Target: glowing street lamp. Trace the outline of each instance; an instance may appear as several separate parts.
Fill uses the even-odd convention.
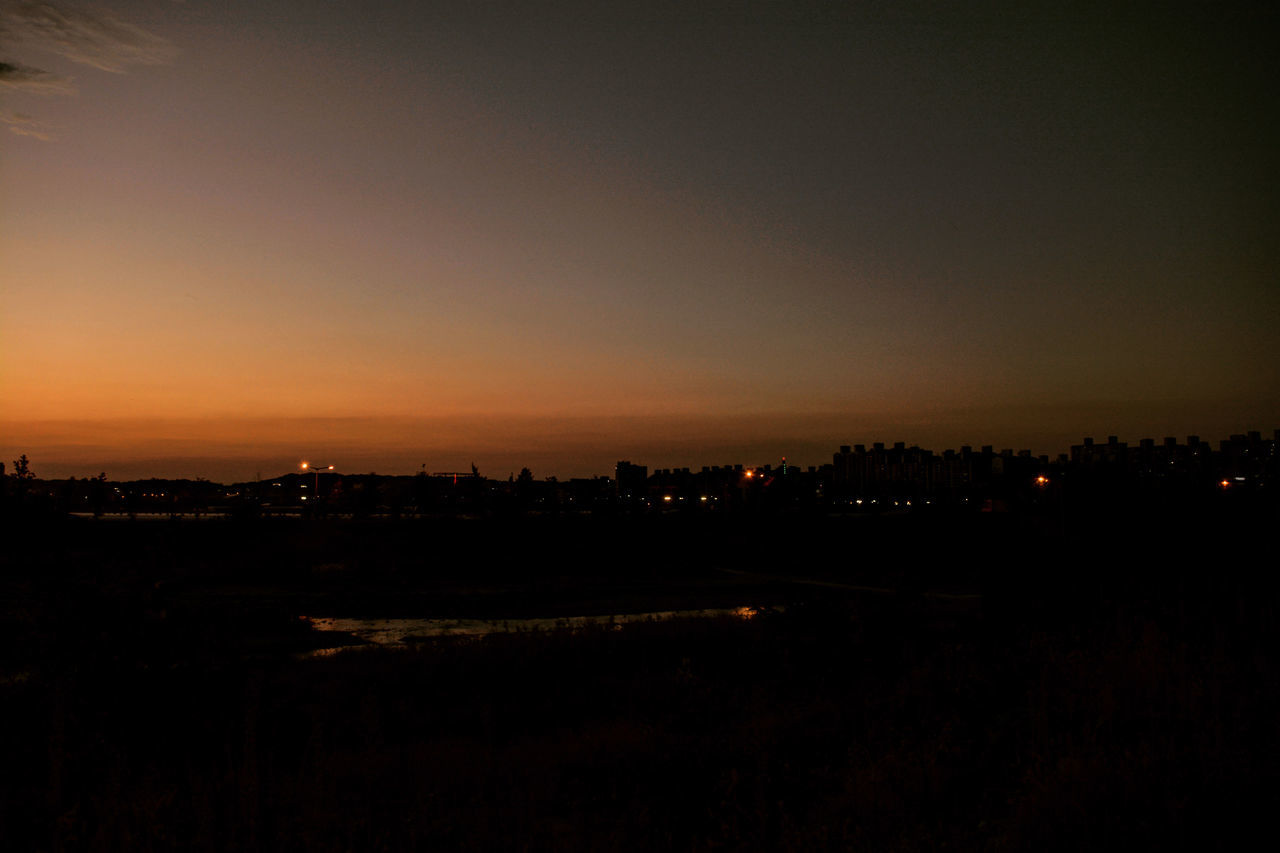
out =
[[[315,476],[314,485],[315,491],[312,493],[317,501],[319,499],[318,492],[318,477],[322,466],[313,465],[307,461],[301,461],[300,466],[301,470],[305,471],[309,470],[313,471]],[[324,469],[330,471],[335,470],[333,465],[329,465]]]

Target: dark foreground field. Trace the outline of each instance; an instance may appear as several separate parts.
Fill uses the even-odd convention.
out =
[[[1273,517],[1198,519],[1115,518],[1072,533],[1009,518],[814,519],[719,525],[668,520],[237,524],[232,522],[42,522],[7,531],[0,664],[0,837],[6,850],[793,849],[1036,849],[1236,847],[1248,831],[1268,827],[1280,801]],[[317,659],[299,653],[320,644],[297,615],[567,615],[749,604],[766,607],[753,619],[701,619],[566,632],[431,641],[403,650],[353,650]]]

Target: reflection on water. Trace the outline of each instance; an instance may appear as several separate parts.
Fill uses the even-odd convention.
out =
[[[480,637],[497,633],[564,630],[577,630],[596,627],[621,629],[626,624],[681,618],[733,617],[749,620],[759,613],[759,609],[751,607],[736,608],[664,611],[633,614],[514,619],[421,619],[405,618],[383,619],[356,619],[317,617],[305,617],[314,630],[350,634],[370,644],[381,646],[393,646],[410,644],[418,640],[439,637],[461,636]],[[327,648],[312,653],[318,656],[335,654],[340,648]]]

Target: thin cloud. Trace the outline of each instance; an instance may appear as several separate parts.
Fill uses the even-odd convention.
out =
[[[32,137],[44,141],[51,141],[55,138],[47,123],[27,114],[6,112],[0,111],[0,123],[7,125],[10,132],[17,135]]]
[[[105,14],[96,14],[82,9],[62,8],[49,3],[26,0],[0,0],[0,39],[55,53],[77,63],[113,73],[123,73],[130,65],[161,65],[173,61],[178,50],[167,39]]]
[[[0,86],[8,89],[37,94],[72,94],[75,90],[70,79],[38,69],[0,60]]]
[[[167,64],[175,58],[177,50],[168,40],[106,14],[30,0],[0,0],[0,43],[7,53],[14,44],[28,50],[53,53],[76,63],[112,73],[124,73],[130,66]],[[7,59],[0,59],[0,89],[32,95],[67,95],[76,93],[74,82],[67,77]],[[54,139],[46,123],[25,114],[0,111],[0,123],[6,125],[11,133],[46,141]]]

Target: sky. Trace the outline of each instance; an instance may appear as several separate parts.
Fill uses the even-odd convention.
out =
[[[618,458],[656,467],[827,461],[839,444],[902,441],[938,450],[970,443],[1056,454],[1084,436],[1213,438],[1280,427],[1280,233],[1275,14],[1260,4],[965,2],[478,3],[147,0],[108,2],[0,0],[0,459],[27,453],[38,476],[273,476],[307,458],[353,472],[518,471],[573,476],[611,473]]]

